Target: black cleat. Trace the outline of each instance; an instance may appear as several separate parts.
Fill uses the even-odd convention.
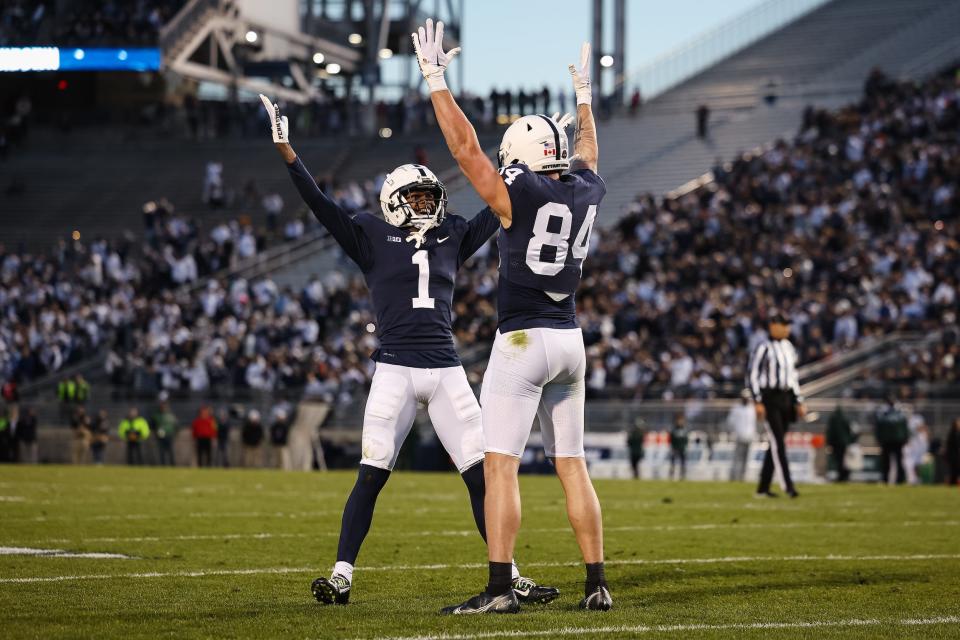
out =
[[[607,611],[611,609],[613,604],[611,595],[605,585],[598,585],[594,591],[584,597],[579,604],[580,609],[600,611]]]
[[[344,605],[348,604],[351,586],[350,582],[342,576],[335,574],[329,579],[321,577],[314,580],[311,586],[311,591],[316,600],[321,603],[327,605],[335,604],[340,605]]]
[[[551,587],[538,585],[533,581],[524,577],[518,577],[512,581],[512,588],[519,602],[526,604],[546,604],[551,602],[559,596],[560,592],[556,587]]]
[[[754,494],[754,498],[777,498],[780,496],[776,493],[769,491],[759,491]]]
[[[511,589],[504,594],[495,596],[483,592],[461,604],[450,606],[441,609],[440,613],[444,615],[463,615],[493,613],[519,613],[520,606],[515,592]]]
[[[792,499],[799,498],[799,494],[796,490],[792,490],[788,492],[788,496]]]

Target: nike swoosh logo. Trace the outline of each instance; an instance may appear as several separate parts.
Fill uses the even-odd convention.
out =
[[[441,239],[438,239],[438,244],[442,244],[444,242],[449,239],[449,236],[446,237]]]

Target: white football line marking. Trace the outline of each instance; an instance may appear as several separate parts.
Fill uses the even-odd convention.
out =
[[[24,547],[12,547],[0,546],[0,555],[33,556],[44,557],[67,558],[111,559],[133,559],[132,556],[114,553],[90,552],[74,552],[58,549],[43,549]]]
[[[445,634],[414,636],[396,636],[385,640],[477,640],[491,638],[542,636],[566,636],[604,634],[638,634],[701,631],[741,630],[836,628],[845,628],[889,625],[894,626],[928,626],[960,623],[960,616],[941,616],[922,619],[884,620],[874,619],[855,619],[827,621],[793,622],[769,622],[718,624],[638,625],[624,625],[600,627],[563,627],[558,629],[526,631],[522,630],[486,632],[471,634]]]
[[[604,531],[686,531],[728,529],[781,529],[804,528],[838,528],[890,526],[914,527],[919,526],[960,526],[960,520],[944,520],[940,521],[907,521],[891,523],[865,522],[833,522],[827,523],[813,522],[771,523],[710,523],[679,525],[630,525],[615,527],[605,527]],[[102,537],[32,539],[31,543],[55,544],[78,543],[102,543],[221,540],[225,539],[240,539],[308,538],[320,536],[339,536],[339,531],[318,531],[309,533],[236,533],[165,536]],[[465,530],[415,531],[390,532],[373,530],[370,535],[374,536],[381,535],[412,537],[470,537],[478,534],[474,528]],[[571,531],[569,527],[524,529],[528,533],[559,533]]]
[[[779,556],[736,556],[709,558],[645,559],[606,560],[606,564],[611,566],[628,565],[714,564],[721,563],[762,562],[884,561],[960,560],[960,554],[918,554],[914,555],[874,555],[864,556],[830,555],[819,556],[807,555]],[[207,570],[176,572],[154,572],[119,574],[92,574],[88,575],[0,578],[0,583],[34,583],[84,580],[186,577],[302,573],[323,573],[325,569],[309,568],[274,567],[276,568]],[[487,563],[465,563],[459,564],[393,565],[387,566],[361,567],[361,571],[412,571],[487,568]],[[523,567],[581,567],[580,561],[558,562],[524,562]]]

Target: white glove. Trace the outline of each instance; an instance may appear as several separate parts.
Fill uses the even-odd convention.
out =
[[[574,119],[572,115],[568,113],[564,114],[560,118],[560,112],[555,112],[551,118],[561,131],[563,131],[572,123]]]
[[[263,94],[258,94],[265,107],[270,120],[272,137],[274,143],[289,143],[289,133],[288,120],[286,116],[281,116],[278,105],[273,103]]]
[[[447,86],[444,79],[444,73],[447,67],[454,57],[461,52],[461,48],[457,47],[447,52],[443,51],[442,43],[444,28],[443,22],[437,21],[435,31],[433,20],[428,18],[424,27],[420,27],[417,33],[411,34],[420,69],[431,92],[447,90]]]
[[[592,102],[592,88],[589,63],[591,52],[590,43],[584,42],[581,49],[580,65],[579,69],[574,65],[569,65],[568,68],[573,78],[573,82],[576,96],[576,102],[578,106],[582,104],[590,105]]]

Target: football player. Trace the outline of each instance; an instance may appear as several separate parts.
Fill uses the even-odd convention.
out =
[[[344,508],[336,563],[330,578],[321,577],[312,582],[312,594],[323,604],[348,604],[355,562],[371,523],[376,500],[390,475],[400,449],[413,424],[418,404],[425,404],[438,437],[466,483],[477,528],[485,540],[484,510],[483,440],[480,409],[454,347],[451,320],[452,300],[457,269],[497,231],[498,221],[487,208],[469,221],[447,212],[446,190],[431,170],[419,164],[404,164],[387,175],[379,196],[383,219],[364,212],[353,218],[323,194],[289,143],[288,119],[280,115],[278,106],[260,95],[269,116],[274,141],[303,200],[363,273],[375,307],[380,348],[372,355],[377,363],[366,405],[362,435],[362,456],[358,478]],[[522,576],[513,564],[511,586],[522,601],[548,603],[559,594],[557,588],[541,586]]]
[[[482,151],[474,129],[445,86],[444,71],[459,49],[442,50],[443,23],[429,20],[412,37],[420,68],[429,87],[437,119],[447,143],[462,172],[499,220],[503,230],[499,233],[498,329],[480,393],[485,441],[486,519],[488,526],[489,581],[485,591],[463,603],[443,609],[443,613],[516,612],[520,606],[510,585],[512,556],[521,516],[517,471],[535,416],[539,416],[545,452],[553,461],[566,496],[567,512],[586,565],[585,593],[580,608],[607,611],[613,604],[604,576],[602,521],[599,502],[588,474],[583,448],[585,355],[582,334],[576,322],[574,294],[579,283],[598,206],[606,192],[597,170],[598,151],[589,72],[590,44],[583,44],[579,68],[570,64],[577,100],[577,125],[573,158],[569,153],[565,123],[543,115],[524,116],[506,130],[498,151],[499,173]]]

